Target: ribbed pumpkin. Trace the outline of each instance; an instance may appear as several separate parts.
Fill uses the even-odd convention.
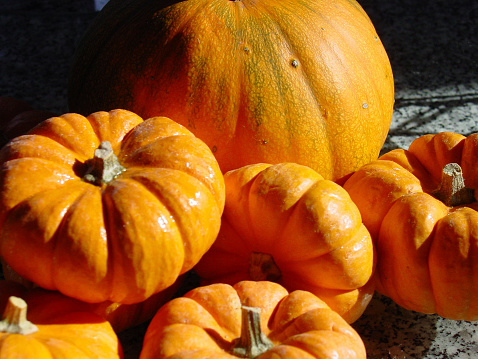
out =
[[[38,322],[29,320],[29,311],[24,300],[15,296],[11,296],[6,304],[0,324],[0,359],[49,359],[53,358],[90,359],[119,359],[124,357],[121,345],[115,333],[108,322],[100,316],[89,312],[72,312],[50,317]]]
[[[106,109],[121,108],[132,110],[144,118],[158,115],[167,116],[184,125],[211,148],[224,172],[250,164],[262,162],[269,163],[293,162],[309,166],[319,172],[327,179],[338,180],[364,164],[377,158],[390,127],[394,97],[393,75],[388,57],[371,21],[359,4],[353,0],[244,0],[240,1],[220,0],[111,0],[97,17],[79,45],[71,73],[68,92],[70,110],[84,114]]]
[[[365,345],[355,330],[321,300],[306,290],[289,292],[278,284],[266,281],[242,281],[232,286],[220,283],[194,289],[183,296],[172,300],[160,309],[151,322],[146,332],[140,359],[185,358],[216,358],[227,359],[242,358],[327,359],[341,358],[354,359],[366,359]]]
[[[222,282],[232,284],[242,280],[268,280],[278,282],[288,290],[306,290],[316,295],[327,303],[331,308],[350,322],[355,321],[363,312],[371,299],[374,289],[373,273],[375,266],[374,251],[370,234],[362,223],[360,212],[342,187],[332,181],[323,179],[321,175],[308,167],[292,163],[282,163],[277,165],[263,164],[251,165],[227,172],[224,176],[226,185],[226,203],[219,234],[211,248],[194,268],[201,278],[203,284]]]
[[[436,313],[446,318],[460,320],[478,320],[478,202],[477,198],[478,178],[478,133],[467,137],[450,131],[422,136],[413,141],[408,150],[398,149],[389,152],[355,172],[343,185],[362,213],[363,222],[369,229],[377,249],[377,290],[405,308],[424,313]]]
[[[216,239],[225,199],[224,179],[216,160],[207,146],[184,127],[166,117],[156,117],[145,120],[130,111],[113,110],[109,112],[97,112],[86,117],[73,113],[51,118],[36,126],[29,134],[12,139],[0,152],[0,255],[11,268],[21,276],[46,289],[57,290],[68,296],[87,302],[102,302],[107,300],[127,304],[140,302],[173,284],[179,275],[191,269]]]
[[[168,288],[158,293],[154,294],[142,302],[131,304],[124,304],[108,301],[97,303],[88,303],[64,295],[57,291],[51,291],[39,287],[29,288],[13,280],[0,280],[0,314],[4,311],[7,301],[10,296],[14,296],[22,298],[28,304],[29,310],[29,320],[39,323],[55,316],[64,315],[71,312],[90,312],[105,318],[111,325],[114,331],[118,333],[145,322],[151,319],[160,307],[170,300],[183,282],[185,276],[180,276],[176,282]]]

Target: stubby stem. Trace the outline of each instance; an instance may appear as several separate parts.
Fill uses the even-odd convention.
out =
[[[254,307],[242,306],[241,336],[232,342],[233,345],[230,351],[235,356],[243,358],[253,358],[265,352],[273,347],[274,345],[265,335],[261,330],[260,309]]]
[[[432,193],[435,197],[441,201],[446,205],[452,207],[471,203],[475,201],[474,196],[474,190],[465,186],[461,167],[456,163],[450,163],[445,165],[442,171],[442,176],[439,188]]]
[[[5,309],[3,318],[0,322],[0,332],[12,334],[21,334],[26,335],[34,333],[39,330],[34,324],[27,320],[26,316],[27,314],[27,305],[25,301],[19,297],[11,296],[8,301]]]
[[[126,169],[120,163],[114,154],[110,142],[104,140],[94,152],[94,157],[86,162],[88,166],[87,173],[84,175],[83,180],[90,183],[100,186],[104,183],[108,183]]]
[[[270,254],[257,252],[252,252],[249,258],[249,275],[251,280],[258,281],[266,280],[276,282],[280,279],[281,275],[281,271]]]

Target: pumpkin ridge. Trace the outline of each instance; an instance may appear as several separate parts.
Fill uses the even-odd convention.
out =
[[[54,265],[54,261],[55,256],[53,254],[58,243],[58,233],[64,220],[64,213],[67,212],[71,205],[70,199],[79,191],[78,189],[74,190],[74,187],[78,187],[78,181],[68,186],[68,190],[55,188],[38,192],[29,197],[24,199],[15,206],[9,210],[6,219],[8,222],[8,218],[14,216],[18,216],[17,212],[30,206],[29,202],[33,201],[33,203],[40,201],[42,202],[46,202],[50,196],[50,193],[59,193],[63,192],[63,196],[61,196],[61,202],[59,201],[54,204],[55,207],[63,206],[62,210],[58,212],[56,218],[54,218],[56,225],[54,230],[41,229],[46,232],[43,239],[44,243],[39,244],[44,248],[42,255],[45,256],[45,249],[49,254],[48,259],[42,263],[49,263],[48,266],[43,264],[42,269],[49,268],[49,276],[43,276],[46,277],[51,278],[50,282],[43,282],[42,285],[50,289],[56,288],[55,275],[57,269]],[[45,223],[41,223],[41,218],[36,217],[29,221],[35,225],[40,221],[40,226],[45,226]],[[54,216],[49,216],[47,227],[51,227],[51,220]],[[17,266],[13,263],[7,263],[16,271]],[[7,229],[7,234],[9,229],[4,222],[3,226]],[[19,258],[27,259],[23,256]],[[43,210],[46,210],[43,205]],[[51,211],[51,208],[46,207]]]
[[[237,293],[231,291],[231,286],[224,284],[219,284],[226,289],[220,289],[218,293],[221,292],[226,294],[218,298],[217,296],[207,296],[206,293],[202,294],[204,290],[204,286],[196,288],[183,295],[182,300],[190,300],[198,309],[198,311],[204,311],[213,321],[219,331],[216,331],[216,335],[211,335],[211,331],[205,330],[209,328],[202,328],[221,348],[225,349],[226,344],[232,341],[236,336],[234,332],[235,327],[235,323],[228,321],[228,318],[221,317],[221,312],[216,310],[219,307],[229,307],[231,311],[236,310],[235,304],[228,300],[224,303],[223,299],[229,294],[233,296],[232,300],[237,299],[237,304],[241,305],[241,299]],[[200,324],[192,323],[197,326],[200,327]],[[240,334],[240,327],[238,331]]]
[[[105,216],[107,212],[106,213],[103,201],[102,191],[97,185],[90,185],[85,183],[84,190],[78,192],[77,196],[73,199],[69,199],[69,206],[65,209],[61,220],[56,229],[53,239],[52,258],[62,258],[58,260],[62,263],[64,256],[62,250],[59,246],[68,237],[64,233],[64,231],[68,231],[70,227],[68,224],[72,220],[72,216],[77,212],[76,207],[91,193],[100,192],[100,202],[102,209],[97,212],[102,213],[103,223],[103,227],[99,229],[104,229],[106,232],[106,243],[108,256],[106,260],[106,267],[104,273],[97,273],[103,276],[100,278],[101,286],[101,292],[111,292],[111,281],[107,279],[113,275],[111,271],[113,260],[112,256],[113,252],[110,247],[111,241],[105,226],[106,220]],[[55,265],[55,261],[53,259],[51,269],[52,271],[50,276],[57,290],[68,295],[68,291],[64,290],[62,283],[64,283],[65,279],[60,277],[58,269],[59,265]],[[88,253],[81,253],[88,257],[93,257],[88,255]],[[103,293],[99,293],[99,297],[103,297]],[[91,251],[91,246],[87,248]],[[96,255],[99,252],[94,251]],[[61,247],[65,247],[64,243]]]
[[[48,343],[63,343],[58,350],[59,354],[77,355],[82,354],[86,358],[90,357],[98,352],[97,347],[104,349],[99,351],[101,353],[105,353],[105,348],[109,351],[113,351],[115,347],[108,348],[105,342],[107,341],[103,332],[85,327],[86,322],[82,320],[80,321],[71,321],[67,327],[61,324],[51,323],[41,325],[40,331],[34,334],[36,340],[46,347]],[[91,345],[92,349],[90,351],[88,346],[84,347],[81,342],[85,337],[96,338],[95,346]],[[84,313],[87,317],[91,317],[92,323],[99,323],[99,319],[97,315],[92,315],[92,313],[86,312]],[[75,318],[73,317],[81,313],[80,312],[74,312],[70,315],[60,316],[63,320],[63,316],[67,321],[69,317]],[[57,351],[49,347],[49,351],[53,353]],[[77,339],[81,343],[79,344],[74,343]],[[81,336],[77,335],[81,330]],[[50,333],[55,333],[54,335]]]
[[[311,192],[316,190],[322,181],[328,181],[317,177],[314,182],[310,183],[307,189],[301,193],[300,197],[298,197],[295,203],[288,210],[288,218],[282,223],[284,224],[280,231],[280,235],[274,245],[279,248],[280,248],[279,242],[291,242],[293,235],[288,227],[292,227],[295,225],[291,219],[292,216],[295,216],[295,211],[300,211],[303,207],[307,208],[307,214],[310,215],[306,201],[314,200],[315,202],[316,195],[310,195]],[[330,250],[317,253],[316,259],[324,255],[329,254],[333,251],[344,246],[352,240],[359,234],[360,226],[357,227],[354,233],[350,233],[350,237],[346,241],[342,241],[338,247],[330,248]],[[283,265],[286,263],[292,263],[297,262],[297,259],[289,258],[287,254],[278,256],[278,261]],[[333,192],[328,188],[322,188],[321,195],[327,195],[331,197],[337,197],[338,193],[334,190]],[[305,261],[302,257],[300,261]],[[324,194],[325,190],[329,193]]]
[[[46,348],[48,348],[47,344],[54,342],[56,345],[61,344],[61,349],[55,352],[58,354],[66,355],[67,352],[70,356],[82,354],[87,358],[92,353],[83,349],[83,346],[77,346],[72,343],[67,336],[68,335],[68,331],[65,332],[65,328],[63,327],[60,329],[56,329],[56,333],[63,333],[64,338],[57,334],[55,336],[53,340],[52,335],[47,332],[45,333],[37,333],[34,338],[39,342]],[[52,330],[55,331],[55,324],[47,326],[52,328]],[[73,336],[78,334],[74,333],[69,335]],[[45,331],[45,326],[41,329]],[[53,351],[50,347],[49,352]],[[60,328],[60,326],[57,327]]]
[[[212,195],[219,208],[223,208],[225,199],[221,195],[221,190],[220,186],[216,186],[213,179],[214,165],[210,160],[204,162],[203,158],[212,151],[198,138],[187,134],[173,135],[161,137],[142,146],[141,148],[126,156],[122,156],[122,164],[126,167],[146,167],[151,166],[163,169],[169,169],[183,172],[198,181],[207,188]],[[168,161],[174,156],[155,158],[150,155],[160,151],[153,147],[157,145],[159,147],[169,142],[170,146],[175,148],[175,156],[182,161]],[[188,164],[201,161],[201,166],[188,166]],[[188,151],[184,150],[186,140],[188,143]],[[207,171],[207,174],[202,173]]]
[[[195,176],[178,169],[164,167],[159,169],[153,169],[149,172],[154,175],[161,174],[165,176],[169,174],[174,176],[178,175],[186,181],[192,182],[187,189],[183,186],[176,185],[175,181],[168,182],[156,181],[155,178],[149,178],[143,169],[137,176],[133,168],[130,168],[128,173],[121,177],[120,180],[133,182],[152,195],[167,212],[172,219],[168,225],[173,226],[178,233],[183,244],[180,248],[183,248],[183,259],[178,261],[182,263],[181,268],[181,273],[189,270],[195,260],[190,259],[195,258],[194,254],[186,254],[194,248],[199,248],[195,246],[198,236],[211,240],[210,236],[213,232],[213,230],[206,231],[202,229],[189,225],[188,221],[191,216],[184,217],[180,214],[184,206],[190,206],[194,212],[195,204],[191,204],[190,199],[187,204],[182,202],[176,203],[176,197],[166,195],[166,193],[172,193],[195,190],[194,191],[208,194],[197,200],[203,202],[209,202],[211,207],[211,213],[220,212],[220,206],[217,202],[213,192],[200,179]],[[193,230],[188,232],[188,228]],[[202,252],[202,248],[197,252]],[[208,243],[209,246],[213,243]]]
[[[144,199],[156,210],[162,214],[165,206],[149,189],[145,184],[130,178],[131,174],[131,168],[107,187],[103,193],[103,199],[104,207],[108,212],[106,228],[111,244],[109,256],[117,253],[119,257],[124,256],[126,250],[136,249],[136,254],[141,253],[138,257],[130,253],[126,261],[118,262],[111,262],[113,267],[118,270],[113,273],[112,278],[122,277],[117,280],[113,279],[110,283],[120,280],[123,282],[133,281],[138,286],[138,282],[142,283],[140,290],[148,294],[147,297],[158,291],[152,287],[151,278],[154,271],[150,268],[132,273],[126,272],[126,268],[135,265],[135,262],[143,261],[143,257],[148,256],[153,249],[147,251],[135,241],[133,237],[137,235],[133,228],[140,220],[141,215],[132,210],[133,206],[125,212],[123,198],[118,199],[115,191],[122,192],[126,187],[128,191],[134,194],[132,201],[138,202],[138,196],[146,197],[146,193],[153,197],[155,203],[151,205],[151,197]],[[167,287],[173,284],[179,275],[180,270],[186,261],[184,248],[183,244],[176,240],[167,242],[161,241],[162,247],[166,247],[171,252],[167,255],[175,255],[175,261],[168,261],[161,257],[162,268],[165,273],[162,282],[155,286],[165,289],[165,282],[169,283]],[[117,234],[116,226],[124,221],[131,222],[127,225],[132,229],[123,236]],[[167,224],[172,231],[179,232],[177,222],[168,221]],[[136,302],[129,299],[113,299],[113,301],[130,304]],[[153,250],[167,258],[166,251],[159,252],[159,247]],[[147,264],[152,265],[149,259]],[[163,223],[157,225],[160,226],[165,224]],[[164,232],[159,232],[160,236]],[[181,262],[181,266],[176,265]],[[139,202],[143,201],[142,197]],[[153,168],[152,172],[156,172]],[[178,253],[179,248],[181,252]]]
[[[318,182],[322,181],[324,179],[317,178],[314,182],[310,183],[307,189],[302,192],[300,196],[296,200],[296,201],[287,211],[288,214],[286,219],[281,223],[280,236],[276,237],[276,241],[272,243],[274,247],[279,247],[279,243],[284,242],[291,242],[291,237],[289,232],[290,231],[286,228],[292,225],[290,219],[294,212],[299,208],[302,203],[305,196],[309,193],[317,186]],[[288,261],[287,256],[281,256],[279,257],[279,261],[283,264],[295,262],[295,260]]]
[[[32,340],[31,336],[20,335],[15,337],[16,343],[12,343],[17,347],[32,347]],[[35,349],[41,350],[41,354],[37,351],[36,355],[44,354],[50,352],[50,348],[46,344],[46,340],[34,340]],[[0,352],[4,348],[9,346],[11,341],[13,337],[4,335],[0,331]]]
[[[428,252],[437,252],[436,247],[444,245],[443,237],[449,236],[441,227],[450,225],[442,222],[454,222],[448,218],[451,216],[460,216],[466,224],[461,223],[455,219],[461,226],[467,226],[468,238],[457,238],[452,242],[459,241],[459,244],[452,243],[452,247],[459,247],[460,256],[455,258],[456,248],[452,248],[455,259],[458,268],[457,273],[462,276],[461,282],[472,283],[476,283],[477,266],[469,262],[468,266],[471,266],[465,275],[460,267],[460,260],[473,259],[478,258],[477,247],[473,241],[476,241],[472,234],[473,228],[471,228],[477,217],[476,211],[466,207],[456,207],[451,209],[449,214],[437,221],[436,226],[438,229],[434,231],[432,244]],[[450,286],[445,292],[442,287],[439,292],[437,285],[443,286],[444,279],[435,273],[437,265],[435,258],[434,265],[428,261],[430,277],[435,274],[435,278],[430,281],[432,291],[434,295],[434,301],[435,311],[441,316],[455,318],[460,320],[476,321],[478,317],[474,314],[473,301],[477,298],[470,293],[476,293],[473,284],[468,285],[467,288],[471,295],[463,296],[459,292],[463,290],[463,286],[457,288],[456,283],[451,282]],[[453,289],[458,289],[458,300],[450,306],[450,299],[443,295],[451,290],[450,296],[454,297]],[[450,259],[447,259],[443,266],[449,266]],[[452,267],[450,270],[457,269]]]
[[[174,209],[167,197],[163,194],[162,190],[165,187],[161,185],[161,190],[155,189],[157,188],[152,188],[147,184],[148,180],[145,176],[139,177],[130,176],[129,179],[135,182],[143,187],[147,191],[153,195],[166,209],[171,217],[173,218],[173,222],[177,229],[183,241],[187,238],[187,235],[185,234],[183,226],[177,224],[182,222],[181,217],[177,210]],[[161,168],[161,171],[173,172],[177,173],[181,173],[181,171],[173,168]],[[191,175],[191,179],[195,179],[199,183],[204,184],[199,180]]]
[[[79,162],[85,159],[81,155],[69,149],[47,136],[34,134],[25,134],[20,137],[14,138],[5,145],[0,153],[0,161],[4,163],[6,158],[10,161],[23,158],[31,158],[36,159],[49,160],[53,162],[57,165],[61,165],[64,164],[66,168],[71,166],[72,161],[77,161]],[[37,152],[39,148],[44,146],[51,146],[55,149],[51,152],[62,151],[65,156],[71,158],[64,158],[52,159],[52,156],[46,156],[45,154]],[[18,146],[19,142],[21,147],[19,150]]]
[[[69,113],[59,116],[50,118],[41,123],[32,130],[31,134],[47,137],[74,153],[78,158],[84,160],[91,157],[93,150],[99,146],[99,141],[96,135],[95,130],[86,117],[75,113]]]
[[[269,192],[260,194],[267,196],[270,200],[277,196],[274,191],[275,186],[280,186],[280,181],[283,179],[289,183],[291,183],[300,175],[295,172],[296,168],[301,168],[301,166],[294,163],[283,163],[267,167],[251,180],[251,184],[248,190],[248,198],[254,198],[259,196],[254,192],[257,189],[263,190],[262,181],[267,180],[271,186],[267,188]],[[282,209],[279,211],[287,216],[279,224],[280,227],[275,229],[279,236],[274,237],[272,244],[275,248],[281,240],[290,241],[285,237],[287,233],[286,228],[289,224],[289,220],[301,199],[323,179],[321,176],[311,169],[307,167],[307,171],[313,171],[315,175],[320,176],[306,182],[301,180],[299,192],[295,187],[295,194],[285,196],[289,200],[288,207],[284,210]],[[256,227],[252,221],[252,217],[250,209],[254,204],[248,199],[248,216],[251,220],[248,222],[249,230],[253,232],[257,243],[261,243],[264,233],[255,233],[254,230]],[[293,174],[288,178],[286,174]],[[258,247],[257,251],[262,252]],[[272,172],[272,177],[268,174]],[[268,244],[267,247],[273,247]],[[267,253],[272,255],[274,253]]]

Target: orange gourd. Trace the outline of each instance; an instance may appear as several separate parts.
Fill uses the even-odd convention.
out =
[[[344,186],[362,213],[363,221],[370,231],[377,250],[377,289],[403,307],[422,313],[436,313],[446,318],[460,320],[478,320],[478,288],[476,284],[478,271],[478,205],[476,191],[478,187],[478,133],[467,137],[450,131],[422,136],[414,140],[408,150],[400,149],[393,150],[361,168],[348,179]]]
[[[71,358],[112,359],[123,358],[123,352],[119,340],[108,322],[103,318],[95,314],[87,312],[73,312],[48,318],[40,322],[33,322],[27,319],[31,312],[27,312],[27,305],[23,299],[11,295],[6,304],[3,317],[0,323],[0,359],[15,359],[19,358],[30,359]]]
[[[73,113],[51,118],[36,126],[29,134],[12,139],[0,152],[0,255],[7,264],[22,277],[46,289],[57,290],[66,295],[87,302],[109,301],[126,304],[141,302],[172,285],[180,275],[193,267],[216,239],[225,199],[224,181],[217,162],[208,147],[184,127],[165,117],[156,117],[145,120],[130,111],[114,110],[108,112],[97,112],[86,117]]]
[[[266,281],[242,281],[232,286],[220,283],[194,289],[183,296],[172,300],[160,309],[149,325],[143,343],[140,359],[183,358],[261,358],[300,358],[305,359],[322,358],[366,358],[365,347],[357,332],[342,318],[317,297],[306,291],[295,291],[290,293],[278,284]]]
[[[278,282],[290,291],[299,289],[312,292],[324,301],[335,311],[352,323],[362,314],[372,297],[374,290],[373,272],[375,264],[374,251],[371,238],[361,219],[360,213],[344,189],[308,167],[292,163],[275,164],[264,164],[250,165],[228,172],[224,175],[226,186],[226,203],[218,238],[196,266],[195,270],[201,278],[203,284],[218,282],[233,284],[242,280],[268,280]]]
[[[28,319],[35,322],[42,322],[55,316],[64,315],[71,312],[90,312],[98,315],[106,319],[111,325],[114,331],[118,333],[145,322],[151,319],[160,307],[172,298],[175,294],[184,280],[184,276],[180,276],[174,284],[161,292],[154,294],[142,302],[131,304],[124,304],[108,301],[97,303],[88,303],[64,295],[57,291],[51,291],[38,287],[28,288],[21,284],[12,280],[0,280],[0,313],[3,312],[7,301],[10,296],[14,296],[22,298],[28,304],[29,310],[29,315]]]
[[[184,125],[211,148],[224,172],[250,164],[292,162],[306,165],[318,171],[327,179],[337,180],[378,157],[391,123],[394,99],[393,75],[387,54],[368,16],[355,0],[261,0],[257,1],[197,0],[121,0],[109,3],[99,14],[79,45],[70,76],[68,94],[70,110],[84,114],[106,109],[123,108],[133,111],[145,118],[155,115],[167,116]]]

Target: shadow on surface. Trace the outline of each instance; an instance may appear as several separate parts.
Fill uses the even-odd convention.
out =
[[[359,2],[371,18],[389,56],[394,72],[397,91],[404,89],[412,89],[435,88],[468,84],[478,81],[478,67],[476,63],[478,59],[478,2],[473,0],[458,0],[454,1],[444,0],[425,0],[421,1],[409,0],[359,0]]]

